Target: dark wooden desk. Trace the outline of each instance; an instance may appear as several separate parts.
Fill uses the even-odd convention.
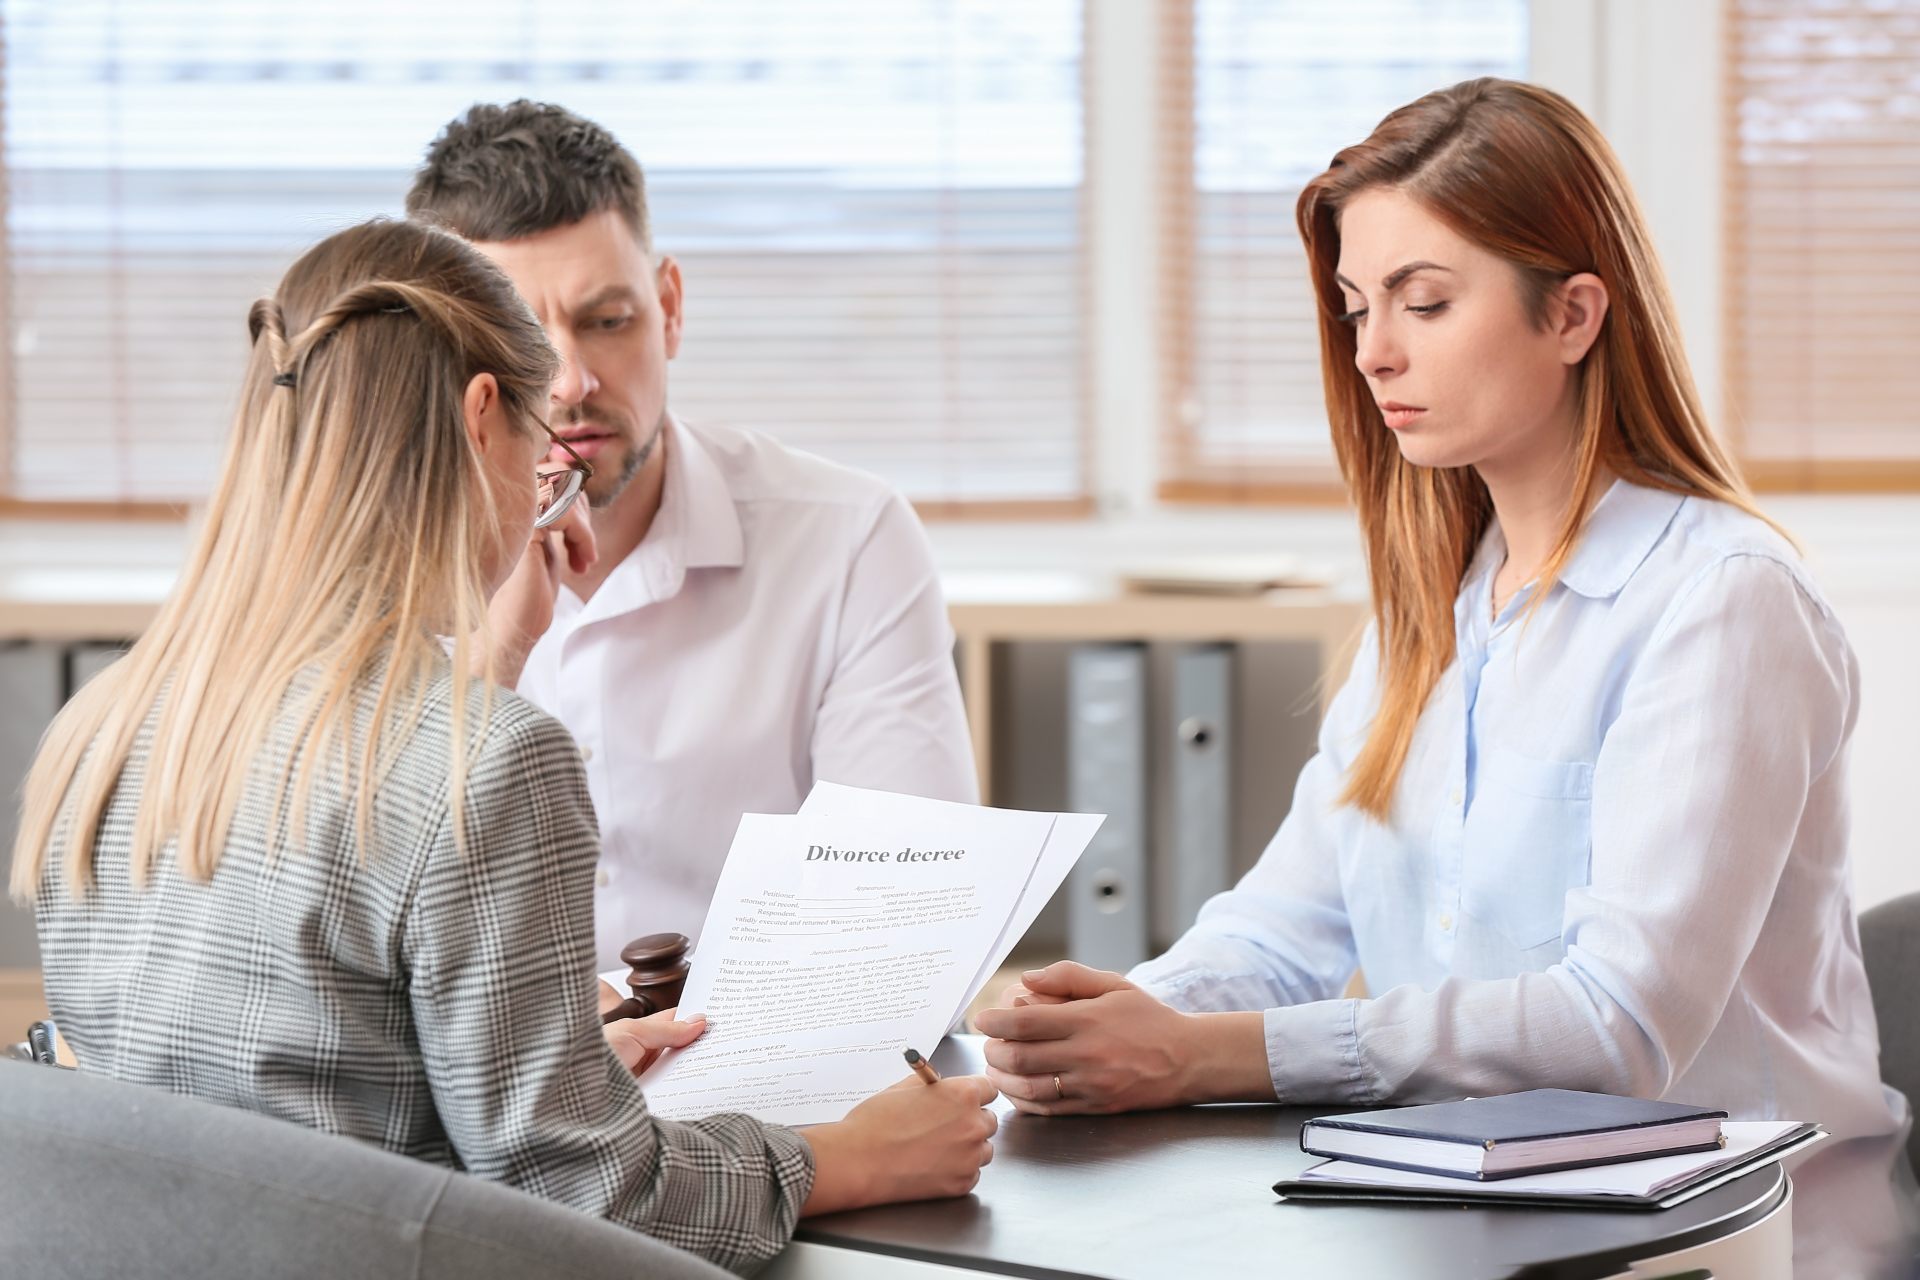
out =
[[[802,1223],[797,1242],[987,1273],[1059,1280],[1166,1280],[1170,1277],[1321,1276],[1591,1280],[1623,1273],[1631,1262],[1707,1243],[1757,1223],[1785,1203],[1789,1183],[1778,1167],[1771,1165],[1668,1211],[1652,1212],[1282,1203],[1270,1186],[1316,1161],[1298,1151],[1298,1126],[1326,1110],[1269,1106],[1222,1106],[1096,1118],[1004,1117],[994,1159],[973,1197],[841,1214]],[[856,1274],[850,1254],[829,1270],[815,1248],[803,1248],[771,1275]],[[979,1061],[979,1041],[972,1037],[948,1041],[934,1059],[943,1072],[966,1071]],[[869,1256],[858,1274],[878,1273],[881,1258]],[[901,1275],[938,1273],[907,1262]]]

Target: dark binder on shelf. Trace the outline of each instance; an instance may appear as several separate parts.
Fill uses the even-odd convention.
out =
[[[0,717],[0,794],[16,796],[38,750],[41,735],[56,716],[64,699],[62,649],[46,643],[0,641],[0,705],[7,709]],[[0,969],[38,970],[41,964],[33,912],[0,897]],[[12,801],[0,809],[0,848],[10,848],[15,837],[18,812]],[[19,1025],[0,1026],[0,1053],[20,1035]]]
[[[70,647],[66,655],[66,679],[69,696],[126,654],[128,646],[109,644],[84,644]]]
[[[1108,814],[1107,820],[1071,872],[1068,881],[1068,952],[1071,959],[1098,968],[1123,971],[1147,958],[1147,769],[1146,726],[1147,651],[1141,644],[1092,644],[1074,647],[1068,661],[1068,705],[1069,809]]]
[[[1233,688],[1235,649],[1226,643],[1183,646],[1173,654],[1171,710],[1173,726],[1171,808],[1168,843],[1163,849],[1155,882],[1154,932],[1170,942],[1185,932],[1206,900],[1230,887],[1232,875]]]
[[[1719,1148],[1725,1112],[1676,1103],[1562,1089],[1537,1089],[1493,1097],[1315,1118],[1302,1127],[1299,1146],[1308,1154],[1459,1178],[1489,1180]]]

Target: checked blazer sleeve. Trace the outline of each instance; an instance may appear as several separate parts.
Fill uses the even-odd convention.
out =
[[[592,876],[599,850],[596,824],[577,750],[562,726],[514,697],[497,704],[466,789],[464,853],[454,841],[450,805],[424,850],[400,935],[413,1020],[434,1103],[458,1162],[470,1171],[626,1225],[739,1271],[750,1270],[786,1245],[814,1176],[810,1148],[794,1131],[733,1114],[680,1123],[653,1118],[640,1089],[602,1038],[594,988]]]

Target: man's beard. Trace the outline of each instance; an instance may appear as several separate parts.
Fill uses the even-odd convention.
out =
[[[613,505],[626,488],[652,457],[660,442],[667,420],[664,410],[646,441],[637,447],[630,446],[618,471],[600,473],[606,477],[604,484],[598,483],[600,476],[587,483],[585,496],[593,509],[605,509]],[[588,424],[599,427],[624,442],[632,442],[634,435],[627,422],[599,412],[577,410],[567,416],[569,425]]]

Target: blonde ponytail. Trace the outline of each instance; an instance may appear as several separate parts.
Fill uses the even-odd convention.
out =
[[[241,797],[277,725],[291,728],[274,791],[273,826],[299,840],[315,776],[334,771],[355,799],[355,832],[363,856],[374,847],[373,800],[421,715],[429,686],[451,663],[454,833],[464,848],[464,778],[492,705],[487,672],[477,722],[468,713],[475,635],[485,636],[483,553],[497,521],[463,424],[460,398],[477,372],[494,373],[509,412],[533,431],[557,362],[537,322],[503,275],[461,239],[419,224],[378,220],[329,237],[292,266],[274,296],[254,303],[247,320],[255,342],[218,481],[175,591],[129,654],[85,687],[49,728],[26,784],[9,889],[22,902],[36,896],[53,855],[72,894],[89,891],[98,826],[140,736],[148,734],[129,865],[139,884],[171,842],[181,873],[204,881],[214,873]],[[363,732],[355,722],[374,683],[380,688]]]

